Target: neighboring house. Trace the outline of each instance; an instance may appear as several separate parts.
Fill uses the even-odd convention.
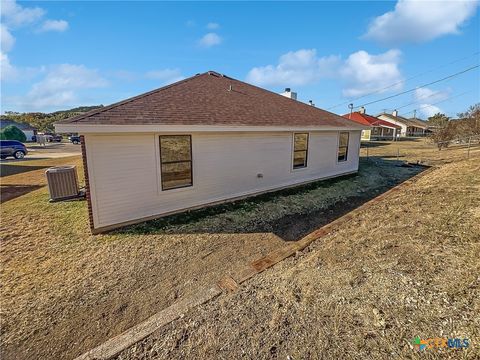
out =
[[[362,107],[358,112],[349,113],[342,116],[348,119],[357,122],[363,125],[368,126],[371,128],[362,130],[361,140],[395,140],[397,134],[400,134],[401,128],[400,126],[384,120],[379,119],[375,117],[369,115],[365,113],[365,108]]]
[[[359,163],[360,134],[364,126],[334,114],[214,72],[210,71],[100,109],[55,123],[57,133],[78,133],[81,137],[91,228],[94,233],[158,217],[309,182],[357,172]]]
[[[428,131],[428,126],[426,122],[418,119],[408,119],[398,115],[398,111],[394,110],[391,114],[384,113],[377,115],[377,118],[393,123],[401,127],[400,137],[416,137],[423,136],[427,135]]]
[[[37,132],[37,130],[28,124],[16,122],[16,121],[8,119],[0,119],[0,130],[2,130],[6,127],[12,125],[16,127],[22,131],[25,135],[26,137],[26,141],[34,141],[34,137],[36,136]]]

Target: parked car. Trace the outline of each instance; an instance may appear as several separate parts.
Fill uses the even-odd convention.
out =
[[[25,156],[28,152],[26,146],[22,143],[20,141],[14,140],[0,140],[0,155],[1,159],[4,159],[10,156],[11,156],[17,159],[21,159],[25,157]]]
[[[74,144],[79,144],[81,143],[80,138],[81,137],[73,135],[69,137],[69,140]]]
[[[62,136],[57,134],[52,134],[54,135],[47,135],[47,139],[45,139],[49,142],[60,142],[64,139],[63,138]]]

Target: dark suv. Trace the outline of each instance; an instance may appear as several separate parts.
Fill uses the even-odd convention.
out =
[[[25,156],[28,152],[26,146],[22,143],[20,141],[14,140],[0,140],[0,155],[1,159],[4,159],[9,156],[12,156],[17,159],[21,159],[25,157]]]
[[[74,144],[81,144],[81,140],[79,136],[73,135],[71,136],[69,136],[69,140]]]

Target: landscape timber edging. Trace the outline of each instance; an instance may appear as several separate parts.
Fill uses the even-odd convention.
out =
[[[312,232],[301,239],[273,251],[263,257],[253,261],[234,274],[224,276],[214,285],[202,289],[193,296],[182,299],[111,339],[79,356],[75,360],[111,359],[129,347],[144,339],[155,331],[179,318],[188,311],[213,299],[225,292],[236,291],[242,283],[287,258],[306,248],[313,242],[331,233],[360,213],[392,194],[416,182],[421,178],[439,167],[432,166],[409,179],[368,201],[350,212]]]

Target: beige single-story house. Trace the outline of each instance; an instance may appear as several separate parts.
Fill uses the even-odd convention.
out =
[[[399,136],[404,137],[417,137],[426,136],[428,132],[428,126],[426,122],[422,120],[412,118],[408,119],[398,115],[398,110],[393,110],[392,114],[384,113],[377,115],[377,118],[392,123],[401,127],[401,130]]]
[[[95,233],[163,216],[314,181],[357,172],[359,163],[360,134],[364,126],[337,115],[215,72],[209,71],[147,93],[56,123],[56,131],[63,133],[78,133],[81,137],[91,229]]]

